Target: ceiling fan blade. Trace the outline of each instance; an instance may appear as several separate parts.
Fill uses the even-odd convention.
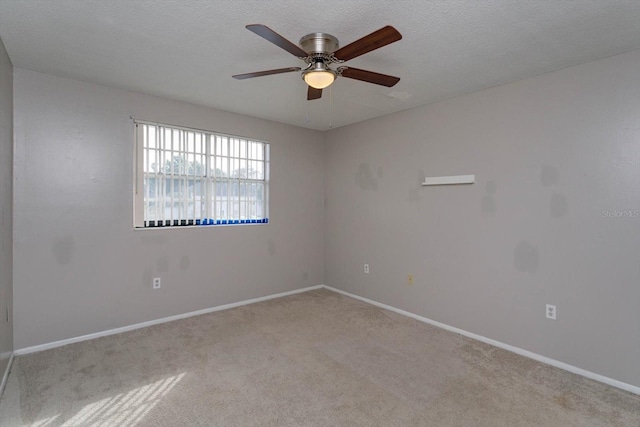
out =
[[[240,80],[257,77],[283,73],[299,71],[302,69],[298,67],[290,67],[286,68],[275,69],[257,72],[234,75],[232,77]]]
[[[400,81],[400,78],[388,75],[373,72],[355,68],[345,67],[341,70],[341,76],[358,80],[388,87],[392,87]]]
[[[251,31],[292,54],[297,57],[307,57],[308,53],[303,50],[268,27],[260,24],[251,24],[246,26],[247,29]]]
[[[313,100],[321,98],[323,89],[317,89],[310,86],[308,86],[308,91],[307,100]]]
[[[354,58],[402,39],[402,35],[392,26],[386,26],[343,47],[334,52],[334,56],[338,59],[343,61],[347,61]]]

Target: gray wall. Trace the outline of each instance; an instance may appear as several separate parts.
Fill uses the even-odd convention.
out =
[[[322,205],[324,194],[323,133],[317,132],[178,102],[17,69],[14,74],[16,151],[15,156],[14,288],[15,292],[15,345],[17,349],[206,308],[324,283],[324,226]],[[133,146],[133,124],[129,117],[210,130],[267,140],[271,143],[271,184],[270,223],[266,225],[210,227],[160,230],[132,230]],[[162,277],[162,290],[152,290],[151,280],[156,276]]]
[[[0,39],[0,381],[4,373],[13,350],[13,324],[11,318],[13,310],[13,263],[12,259],[13,247],[13,228],[12,224],[13,202],[13,68],[3,44]]]
[[[640,386],[640,92],[640,50],[342,128],[328,132],[326,151],[326,284],[603,375]],[[476,184],[463,186],[420,187],[424,176],[476,174]],[[557,304],[558,320],[545,319],[545,303]],[[407,285],[407,274],[415,274],[415,285]],[[363,263],[370,263],[370,275],[363,274]]]

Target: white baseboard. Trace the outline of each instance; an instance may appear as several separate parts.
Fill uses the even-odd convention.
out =
[[[640,395],[640,387],[623,382],[573,366],[563,362],[543,356],[533,352],[439,322],[363,297],[325,285],[318,285],[223,305],[131,325],[72,338],[14,350],[0,386],[0,394],[4,387],[14,357],[42,351],[70,344],[116,334],[195,316],[233,308],[277,298],[323,288],[420,321],[506,350],[561,369],[629,392]]]
[[[417,320],[488,344],[532,359],[596,381],[630,392],[635,394],[640,395],[640,387],[626,383],[595,373],[568,364],[563,362],[540,355],[524,349],[507,344],[433,320],[378,302],[325,285],[324,288],[344,295],[373,305]]]
[[[9,373],[11,369],[14,358],[15,353],[11,352],[7,366],[3,375],[2,380],[0,383],[0,396],[1,398],[3,394],[6,386]]]
[[[182,319],[200,315],[224,310],[255,303],[309,291],[323,288],[324,284],[303,288],[265,296],[228,304],[167,317],[126,326],[81,336],[23,348],[14,351],[15,356],[20,356],[38,352],[70,344],[121,333],[151,326]]]

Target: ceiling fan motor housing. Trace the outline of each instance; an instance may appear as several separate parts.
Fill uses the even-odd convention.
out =
[[[299,43],[302,49],[311,56],[319,55],[320,56],[329,55],[339,48],[338,39],[330,34],[320,32],[316,32],[307,35],[301,38]]]

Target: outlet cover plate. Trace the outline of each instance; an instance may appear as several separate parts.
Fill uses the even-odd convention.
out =
[[[546,305],[546,317],[547,319],[556,320],[557,314],[557,310],[555,305],[547,304]]]

